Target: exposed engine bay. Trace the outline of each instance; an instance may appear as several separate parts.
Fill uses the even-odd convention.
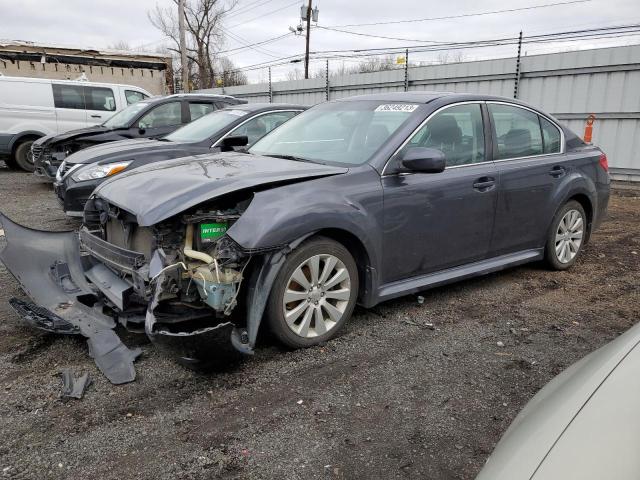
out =
[[[137,224],[135,216],[96,197],[90,199],[85,210],[84,226],[77,232],[39,232],[15,224],[0,214],[8,245],[0,254],[2,260],[12,272],[19,272],[18,281],[34,303],[13,299],[11,303],[17,313],[33,326],[53,333],[80,334],[88,338],[90,352],[102,372],[114,383],[125,383],[135,379],[134,361],[141,351],[128,349],[113,331],[118,322],[132,332],[147,334],[151,341],[187,366],[204,367],[231,360],[241,353],[252,354],[268,290],[255,288],[257,282],[270,288],[274,275],[269,275],[270,264],[277,265],[283,260],[287,247],[256,251],[245,251],[226,234],[250,203],[251,198],[230,197],[213,205],[194,209],[150,227],[142,227]],[[40,265],[50,265],[49,274],[43,276]],[[238,312],[240,295],[243,308]]]

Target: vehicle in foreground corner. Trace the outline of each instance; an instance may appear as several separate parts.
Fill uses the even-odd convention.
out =
[[[252,353],[263,316],[277,338],[290,347],[306,347],[325,342],[339,333],[358,302],[365,307],[412,292],[544,258],[553,269],[566,269],[574,264],[584,244],[605,215],[610,190],[606,158],[598,148],[586,144],[548,115],[515,100],[475,95],[416,92],[360,96],[324,103],[307,110],[261,139],[245,153],[225,152],[143,166],[102,183],[87,202],[81,232],[54,233],[29,230],[0,216],[8,242],[0,257],[34,302],[10,301],[29,323],[51,330],[75,330],[87,336],[92,347],[105,336],[120,365],[128,365],[128,375],[116,376],[106,371],[112,382],[133,379],[132,353],[114,335],[115,321],[143,329],[152,341],[189,363],[234,352]],[[100,368],[113,364],[93,355]]]
[[[159,138],[200,117],[215,110],[231,105],[246,103],[247,101],[224,95],[200,94],[177,94],[161,97],[153,97],[135,103],[112,116],[99,125],[68,131],[62,134],[45,136],[34,141],[31,147],[33,164],[27,169],[48,180],[53,181],[60,165],[67,156],[82,149],[92,146],[120,140],[139,138]]]
[[[269,132],[307,108],[301,105],[257,103],[253,104],[236,105],[210,113],[160,139],[126,140],[88,148],[72,154],[64,160],[59,169],[53,186],[67,216],[82,216],[84,205],[95,188],[101,183],[114,175],[130,171],[140,166],[175,158],[198,155],[206,153],[231,150],[235,147],[248,148]]]
[[[635,480],[640,478],[640,460],[637,453],[640,448],[640,416],[637,412],[640,396],[640,325],[636,325],[627,332],[608,344],[584,358],[560,374],[537,393],[518,415],[500,441],[476,480],[599,480],[607,478],[619,480]]]

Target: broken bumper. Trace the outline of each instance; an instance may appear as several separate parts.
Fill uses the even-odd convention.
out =
[[[15,311],[31,326],[48,332],[66,334],[81,334],[88,339],[89,352],[99,368],[112,383],[119,384],[135,380],[134,361],[140,353],[139,349],[131,350],[122,343],[114,331],[117,317],[125,325],[132,320],[140,322],[141,314],[127,312],[130,296],[141,290],[140,277],[136,272],[144,258],[141,254],[119,248],[85,232],[50,232],[31,229],[17,224],[0,213],[0,223],[4,231],[6,246],[0,253],[0,259],[17,280],[32,302],[12,298],[10,302]],[[154,344],[178,357],[182,364],[189,366],[225,362],[242,352],[250,355],[255,339],[249,344],[246,332],[237,328],[229,321],[185,332],[168,327],[154,318],[153,300],[146,313],[145,331]],[[115,273],[126,271],[132,273],[134,280],[132,284]],[[106,306],[112,310],[113,316],[105,315]],[[81,254],[81,247],[91,254]]]

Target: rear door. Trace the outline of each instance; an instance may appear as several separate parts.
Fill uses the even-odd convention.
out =
[[[400,173],[383,174],[382,183],[384,194],[384,263],[383,282],[386,283],[434,272],[484,259],[488,253],[492,233],[497,194],[496,172],[487,148],[490,142],[484,127],[486,120],[480,101],[445,106],[416,131],[401,150],[416,147],[427,147],[441,150],[446,156],[446,169],[440,173]]]
[[[116,98],[113,88],[105,87],[85,86],[84,90],[87,124],[92,125],[101,124],[115,113],[117,109]]]
[[[557,207],[553,203],[554,193],[567,173],[566,157],[562,148],[562,131],[548,119],[531,110],[512,104],[496,102],[487,102],[494,140],[494,157],[499,179],[498,199],[494,232],[491,244],[491,252],[493,256],[540,247],[544,245],[547,229]]]
[[[57,133],[61,133],[76,129],[87,127],[87,119],[83,86],[79,85],[60,83],[52,83],[52,87],[57,125]]]

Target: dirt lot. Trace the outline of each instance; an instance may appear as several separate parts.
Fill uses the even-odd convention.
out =
[[[0,265],[0,475],[13,478],[188,479],[232,478],[267,479],[308,479],[473,478],[512,419],[539,388],[567,366],[629,328],[638,319],[640,248],[640,198],[631,194],[611,198],[610,218],[593,238],[577,265],[570,272],[550,272],[535,264],[425,293],[424,304],[411,296],[383,304],[371,310],[358,310],[342,336],[325,346],[301,351],[285,351],[266,337],[254,357],[224,373],[204,375],[185,370],[134,335],[123,336],[128,346],[141,345],[144,353],[136,365],[139,378],[132,384],[114,387],[95,369],[83,339],[43,335],[26,328],[6,304],[10,297],[21,295],[12,276]],[[55,230],[73,227],[57,206],[49,186],[28,175],[0,168],[0,208],[15,220],[39,228]],[[95,381],[83,399],[64,402],[59,398],[61,368],[90,372]]]

